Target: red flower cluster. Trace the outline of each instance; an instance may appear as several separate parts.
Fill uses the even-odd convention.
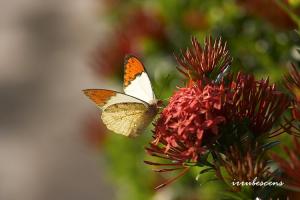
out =
[[[206,46],[202,49],[194,37],[192,40],[194,46],[194,50],[188,50],[183,59],[178,61],[182,66],[181,72],[187,76],[189,82],[188,86],[178,89],[169,100],[169,104],[165,107],[156,123],[152,143],[146,149],[148,153],[152,156],[158,157],[172,161],[172,163],[157,163],[146,161],[147,164],[158,166],[163,166],[168,168],[155,171],[162,172],[183,169],[183,173],[158,187],[162,187],[171,182],[185,173],[190,165],[207,165],[213,169],[218,170],[218,166],[215,166],[207,161],[204,155],[210,153],[214,154],[214,159],[220,159],[216,157],[220,153],[226,156],[225,160],[219,160],[227,170],[236,169],[238,164],[249,168],[254,167],[258,157],[262,155],[263,149],[254,155],[240,154],[236,154],[237,150],[232,152],[229,147],[242,146],[251,153],[254,144],[262,147],[265,143],[265,138],[280,134],[277,132],[269,133],[275,123],[289,106],[290,102],[289,98],[284,94],[277,90],[274,84],[270,84],[268,79],[256,80],[253,75],[246,75],[241,73],[226,75],[225,71],[231,59],[221,41],[216,41],[212,42],[211,39],[207,39]],[[242,180],[247,174],[247,168],[239,171],[233,171],[229,174],[233,177],[239,176]],[[263,174],[269,169],[263,164],[258,172]],[[198,76],[189,76],[194,73]],[[216,71],[214,76],[210,75]],[[250,163],[248,159],[252,159]],[[258,174],[257,170],[254,174]]]
[[[203,86],[201,82],[191,83],[189,87],[179,89],[171,98],[168,106],[163,110],[160,118],[157,122],[154,135],[155,139],[152,143],[157,144],[159,143],[166,144],[163,151],[168,152],[171,147],[181,149],[180,154],[186,160],[196,161],[199,156],[204,150],[203,145],[203,141],[210,142],[210,140],[218,135],[219,130],[218,126],[225,121],[225,117],[221,113],[222,106],[224,103],[226,92],[223,85],[215,85],[211,84]]]
[[[151,148],[154,152],[162,154],[166,153],[171,149],[178,149],[173,153],[182,161],[189,161],[196,162],[199,157],[210,145],[214,143],[219,136],[226,133],[219,131],[221,125],[225,126],[228,124],[239,124],[246,120],[248,121],[248,129],[256,136],[269,133],[275,122],[287,108],[289,104],[289,100],[287,96],[277,90],[274,85],[270,85],[268,80],[256,81],[253,75],[246,75],[239,73],[235,80],[230,80],[228,84],[222,82],[221,84],[211,83],[204,85],[201,81],[193,82],[187,87],[181,88],[171,97],[168,105],[162,112],[160,117],[157,122],[155,127],[153,144],[157,146],[163,144],[162,148],[157,149]],[[173,158],[169,154],[168,159]],[[244,134],[243,130],[240,134]]]

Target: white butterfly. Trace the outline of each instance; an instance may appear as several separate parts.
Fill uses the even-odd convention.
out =
[[[157,113],[159,104],[152,89],[151,83],[143,65],[135,56],[128,56],[125,58],[124,71],[124,93],[117,92],[112,90],[100,89],[89,89],[83,90],[86,96],[88,96],[102,111],[101,118],[106,127],[116,133],[133,137],[137,136],[149,125]]]

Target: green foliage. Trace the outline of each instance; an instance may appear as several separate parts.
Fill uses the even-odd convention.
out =
[[[145,135],[135,140],[131,140],[120,135],[110,134],[105,144],[104,148],[106,153],[107,163],[108,163],[107,170],[112,181],[117,187],[117,195],[118,199],[126,200],[137,199],[143,199],[147,200],[153,195],[154,181],[154,177],[153,173],[149,167],[144,165],[143,161],[145,157],[144,145],[149,141],[150,134],[145,133]]]

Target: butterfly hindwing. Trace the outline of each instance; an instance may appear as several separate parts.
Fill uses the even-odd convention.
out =
[[[155,95],[154,95],[150,80],[148,76],[142,63],[134,56],[127,56],[125,60],[124,67],[124,92],[129,95],[135,97],[144,101],[150,104],[154,102],[155,100]]]
[[[141,131],[145,129],[152,119],[152,115],[149,115],[148,109],[144,104],[138,103],[117,103],[119,104],[114,104],[108,107],[104,110],[103,110],[101,118],[104,123],[105,125],[106,123],[107,128],[115,132],[116,133],[124,135],[133,137],[138,136]]]

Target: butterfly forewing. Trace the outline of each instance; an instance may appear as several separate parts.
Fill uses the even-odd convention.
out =
[[[124,92],[129,95],[135,97],[144,101],[150,104],[151,104],[156,101],[155,100],[155,95],[154,95],[150,80],[147,74],[143,65],[136,57],[132,56],[128,56],[125,60],[124,68]]]
[[[123,103],[128,103],[132,102],[144,104],[146,106],[148,106],[147,103],[140,100],[134,97],[111,90],[101,89],[87,89],[83,91],[86,96],[90,98],[93,102],[97,104],[97,106],[103,110],[107,108],[109,106],[114,104]]]

